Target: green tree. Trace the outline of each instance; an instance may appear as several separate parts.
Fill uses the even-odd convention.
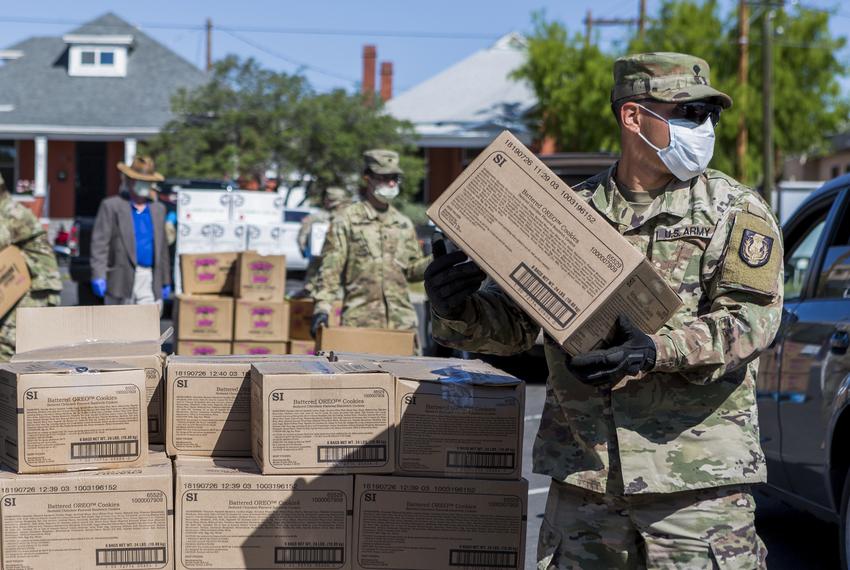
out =
[[[541,104],[534,120],[542,123],[546,133],[555,137],[560,149],[589,151],[617,149],[616,128],[610,116],[611,65],[615,56],[645,51],[679,51],[703,57],[710,63],[712,84],[733,96],[734,106],[724,113],[717,131],[718,138],[711,166],[733,174],[741,171],[736,156],[736,140],[740,115],[746,118],[749,134],[745,183],[761,183],[762,129],[762,97],[761,23],[766,11],[763,7],[752,6],[748,84],[745,89],[738,83],[738,24],[735,6],[724,14],[718,0],[663,0],[657,15],[649,20],[643,40],[633,37],[623,51],[609,56],[594,46],[584,47],[581,35],[571,36],[560,23],[546,21],[539,13],[533,16],[534,30],[529,39],[528,60],[516,75],[530,81]],[[774,7],[774,131],[777,165],[781,170],[781,159],[790,154],[817,151],[825,147],[830,136],[845,126],[850,106],[840,90],[839,79],[848,75],[848,68],[836,55],[846,44],[845,38],[833,36],[829,30],[829,13],[797,6],[789,10]]]
[[[613,58],[591,44],[580,34],[571,34],[559,23],[546,20],[542,13],[538,12],[533,15],[534,30],[528,38],[528,56],[525,63],[513,73],[514,78],[527,80],[536,93],[538,104],[531,117],[534,126],[557,141],[560,151],[584,151],[617,150],[619,143],[615,121],[611,112],[609,99]]]
[[[423,162],[409,143],[413,138],[411,125],[387,115],[378,104],[366,103],[360,95],[339,90],[319,94],[314,92],[304,77],[264,69],[254,59],[241,60],[235,56],[229,56],[216,63],[209,82],[191,91],[182,90],[171,100],[174,117],[156,137],[147,143],[146,150],[155,157],[158,167],[166,176],[187,177],[234,178],[240,175],[260,175],[269,169],[277,169],[280,179],[294,186],[305,186],[312,197],[322,188],[330,185],[357,186],[362,172],[362,152],[370,148],[390,148],[400,152],[405,173],[403,200],[409,200],[417,193],[424,170]]]

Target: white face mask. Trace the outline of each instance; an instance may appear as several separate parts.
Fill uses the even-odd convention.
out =
[[[151,194],[152,188],[152,183],[148,182],[140,181],[136,180],[134,183],[133,193],[142,198],[149,198]]]
[[[657,151],[658,156],[676,178],[682,181],[687,181],[705,171],[713,155],[715,136],[714,127],[709,116],[702,124],[682,119],[665,119],[650,109],[639,104],[639,106],[668,124],[670,142],[668,146],[662,149],[653,144],[641,133],[638,134],[647,144]]]
[[[388,204],[399,195],[399,185],[380,184],[375,187],[373,191],[374,197],[380,202],[384,204]]]

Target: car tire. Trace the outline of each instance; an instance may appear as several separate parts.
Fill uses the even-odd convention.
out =
[[[841,558],[841,569],[850,569],[850,469],[845,478],[841,500],[840,519],[840,536]]]

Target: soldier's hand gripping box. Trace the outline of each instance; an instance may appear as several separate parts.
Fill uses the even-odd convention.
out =
[[[232,356],[208,357],[172,356],[167,359],[166,372],[166,448],[169,455],[250,457],[251,453],[250,414],[250,372],[252,363],[265,358],[291,359],[296,358],[312,358],[324,360],[316,357],[272,356],[268,357],[258,356],[244,357]]]
[[[355,479],[354,570],[400,569],[411,570],[432,570],[438,568],[494,568],[520,570],[524,568],[528,484],[526,480],[508,481],[398,477],[357,475]]]
[[[351,569],[352,510],[353,506],[353,477],[341,475],[318,476],[262,475],[252,459],[179,458],[175,461],[176,539],[176,569],[181,570],[200,568],[224,570],[270,568],[305,569]]]
[[[522,450],[524,427],[525,383],[481,361],[452,359],[410,358],[380,361],[377,366],[396,377],[396,474],[408,475],[510,479],[520,479],[522,472]]]
[[[672,316],[681,304],[681,300],[638,249],[634,247],[600,214],[561,180],[513,135],[504,130],[464,171],[428,210],[429,217],[501,287],[506,293],[554,339],[572,354],[583,353],[597,347],[611,333],[618,315],[626,314],[645,332],[654,333]]]
[[[18,310],[17,321],[16,355],[12,358],[12,362],[51,361],[55,360],[76,361],[97,359],[109,360],[134,368],[144,368],[146,382],[148,434],[150,443],[164,443],[163,355],[161,349],[160,322],[159,311],[155,305],[111,306],[99,306],[24,308]]]
[[[264,474],[392,473],[393,467],[394,423],[394,379],[390,374],[368,364],[335,362],[320,359],[285,362],[255,362],[252,371],[251,398],[251,440],[253,455]]]
[[[3,463],[20,473],[43,473],[132,467],[144,464],[147,456],[147,409],[144,371],[108,361],[58,362],[13,363],[0,366],[0,434]]]
[[[2,568],[77,569],[173,569],[173,492],[171,463],[164,453],[151,453],[145,465],[135,468],[60,474],[20,475],[5,471],[0,472],[0,527],[2,534]]]

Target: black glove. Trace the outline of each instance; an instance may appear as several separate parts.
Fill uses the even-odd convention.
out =
[[[618,319],[615,334],[610,348],[597,350],[575,356],[568,365],[568,369],[582,382],[595,386],[613,385],[627,375],[634,375],[641,371],[651,370],[655,366],[656,350],[653,340],[633,324],[628,316],[622,314]]]
[[[474,262],[468,261],[468,257],[463,251],[455,251],[451,253],[446,253],[446,245],[444,239],[435,239],[432,245],[432,251],[434,259],[425,271],[424,282],[427,295],[436,313],[445,318],[457,317],[463,312],[467,299],[473,295],[479,288],[486,275]]]
[[[311,327],[310,331],[312,338],[316,338],[320,327],[323,326],[327,327],[329,324],[329,318],[327,313],[322,312],[318,312],[313,315],[311,323]]]

